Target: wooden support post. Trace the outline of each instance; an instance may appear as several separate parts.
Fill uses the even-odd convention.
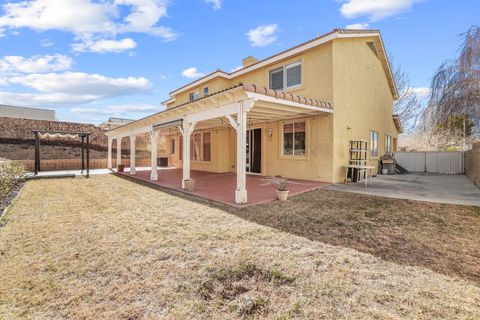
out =
[[[84,150],[85,136],[82,135],[81,138],[81,174],[83,174],[83,172],[85,169],[85,157]]]
[[[40,148],[39,133],[37,132],[35,132],[35,161],[34,165],[35,169],[35,175],[37,175],[40,170]]]
[[[90,159],[89,154],[90,149],[89,138],[89,134],[87,134],[86,137],[86,173],[86,177],[89,178],[89,163]]]

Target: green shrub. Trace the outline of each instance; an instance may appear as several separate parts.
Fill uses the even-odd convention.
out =
[[[0,199],[3,199],[14,186],[20,183],[24,179],[26,171],[24,170],[23,166],[15,162],[11,161],[2,161],[0,164]]]

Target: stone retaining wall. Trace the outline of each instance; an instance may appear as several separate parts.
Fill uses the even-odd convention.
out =
[[[467,176],[471,179],[476,186],[480,188],[480,142],[474,144],[472,150],[465,152],[465,172]]]
[[[30,140],[34,139],[32,132],[33,130],[52,131],[79,132],[86,132],[91,133],[90,142],[95,145],[107,146],[107,137],[102,129],[92,124],[87,124],[68,122],[41,120],[21,119],[0,117],[0,138]]]

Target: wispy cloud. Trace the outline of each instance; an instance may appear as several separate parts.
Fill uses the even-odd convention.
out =
[[[74,113],[81,114],[92,115],[115,116],[122,116],[131,113],[151,113],[156,112],[162,109],[163,107],[158,105],[146,104],[119,104],[117,105],[110,105],[103,107],[98,107],[94,108],[88,107],[79,107],[71,108],[70,111]]]
[[[204,76],[204,74],[200,72],[199,73],[197,69],[198,68],[192,67],[186,69],[181,72],[182,76],[189,78],[195,78],[199,77]]]
[[[211,4],[214,9],[217,10],[221,9],[222,7],[222,0],[205,0],[206,3]]]
[[[133,39],[129,38],[125,38],[120,40],[110,40],[102,39],[96,40],[87,39],[80,43],[76,43],[72,45],[73,51],[78,52],[93,52],[100,53],[113,52],[117,52],[115,53],[121,52],[135,48],[137,44]]]
[[[431,93],[431,89],[428,87],[412,87],[408,89],[410,90],[416,94],[420,99],[425,99],[429,97]]]
[[[53,55],[33,56],[28,58],[21,56],[6,56],[0,59],[0,72],[3,76],[10,75],[13,73],[38,73],[68,70],[72,66],[73,62],[71,58],[67,56],[59,54]]]
[[[345,27],[346,29],[350,29],[361,30],[366,29],[370,26],[369,25],[368,23],[358,23],[354,24],[350,24]]]
[[[256,46],[260,47],[265,46],[271,44],[277,40],[276,32],[278,27],[277,24],[271,24],[267,25],[262,25],[254,29],[249,30],[246,34],[252,46]]]
[[[65,72],[63,73],[48,73],[44,74],[38,73],[26,75],[14,76],[4,80],[10,84],[14,84],[35,90],[35,92],[12,92],[6,91],[0,92],[0,102],[23,105],[49,105],[56,104],[63,105],[80,104],[97,101],[102,99],[111,98],[148,92],[152,87],[150,81],[142,77],[112,78],[101,75],[78,72]]]
[[[371,21],[377,21],[390,16],[396,15],[409,9],[413,4],[414,0],[344,0],[340,10],[341,14],[346,18],[367,17]]]

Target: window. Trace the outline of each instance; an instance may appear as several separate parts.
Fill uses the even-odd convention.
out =
[[[385,146],[385,152],[388,153],[392,153],[392,137],[390,135],[386,135]]]
[[[191,135],[190,142],[190,159],[194,161],[211,161],[211,132],[204,132],[202,133],[195,133]]]
[[[173,136],[171,139],[171,150],[170,148],[171,155],[175,154],[175,139]]]
[[[296,62],[270,71],[269,76],[269,85],[270,89],[277,90],[283,90],[292,88],[297,87],[301,85],[302,75],[301,66],[301,62]]]
[[[378,132],[377,132],[373,130],[372,129],[371,134],[370,140],[371,144],[371,156],[378,156]]]
[[[306,152],[306,145],[305,141],[306,137],[306,125],[305,120],[301,122],[289,123],[283,125],[283,155],[290,156],[305,156]]]
[[[203,92],[203,93],[205,97],[209,95],[209,88],[208,87],[204,87]]]
[[[199,94],[196,90],[195,92],[191,92],[189,95],[189,101],[191,102],[198,99],[199,98]]]

